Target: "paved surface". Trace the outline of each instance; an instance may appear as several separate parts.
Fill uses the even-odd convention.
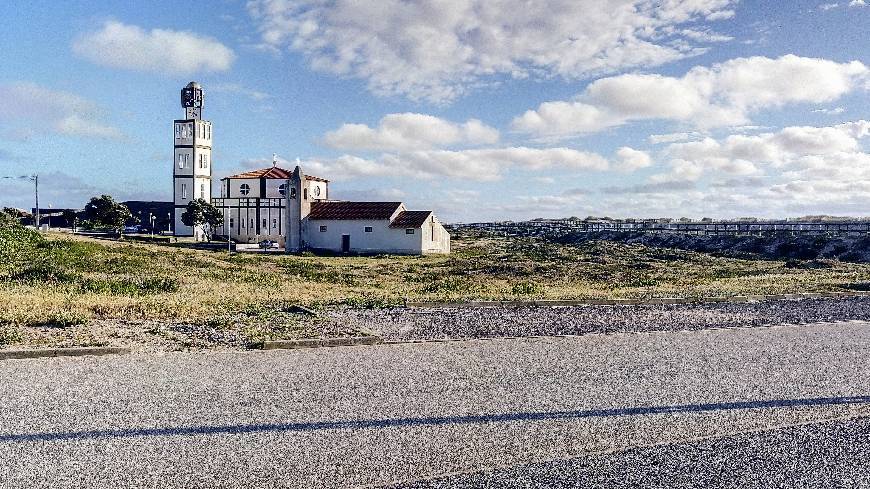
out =
[[[325,349],[305,351],[181,353],[90,358],[63,358],[0,361],[0,479],[5,487],[339,487],[393,484],[491,468],[515,467],[547,460],[577,460],[585,454],[737,433],[854,416],[870,416],[870,323],[843,323],[824,325],[587,336],[572,338],[479,341]],[[785,456],[780,473],[804,481],[792,458]],[[721,478],[734,475],[727,469],[734,452],[721,458]],[[773,453],[795,451],[787,441]]]
[[[870,418],[857,418],[768,430],[689,442],[638,448],[612,453],[590,455],[569,459],[533,463],[512,467],[481,471],[395,485],[393,489],[539,488],[557,489],[576,488],[732,488],[736,487],[759,488],[870,488]]]
[[[444,308],[340,309],[329,312],[331,328],[372,329],[388,340],[454,338],[476,338],[545,335],[575,335],[599,333],[697,330],[728,327],[751,327],[853,320],[870,321],[870,297],[849,297],[845,298],[831,298],[661,305],[593,305],[558,307],[538,306],[463,308]]]

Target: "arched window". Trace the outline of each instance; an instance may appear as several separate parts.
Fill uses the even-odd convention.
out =
[[[250,192],[250,186],[245,183],[240,185],[239,190],[241,195],[248,195]]]

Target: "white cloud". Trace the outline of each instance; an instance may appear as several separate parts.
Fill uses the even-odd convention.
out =
[[[546,102],[514,119],[512,125],[515,130],[544,138],[566,137],[595,132],[637,120],[662,119],[688,123],[700,128],[729,126],[750,123],[749,116],[756,111],[796,103],[821,103],[833,101],[856,88],[867,78],[868,68],[860,62],[839,63],[828,60],[787,55],[776,59],[763,57],[737,58],[709,67],[694,67],[681,78],[650,74],[628,74],[600,79],[593,82],[573,101]]]
[[[782,167],[793,163],[797,158],[814,155],[831,155],[841,153],[852,153],[860,150],[858,139],[867,136],[870,131],[870,121],[857,121],[830,127],[787,127],[776,133],[766,133],[752,136],[742,135],[731,135],[720,141],[708,137],[700,141],[670,144],[665,153],[672,158],[691,161],[710,168],[733,169],[730,173],[738,173],[742,169],[748,169],[749,165],[766,164],[776,167]]]
[[[118,139],[122,137],[121,131],[114,127],[101,124],[91,120],[85,119],[77,115],[71,115],[58,121],[55,125],[55,130],[61,134],[75,136],[114,139]]]
[[[444,177],[482,181],[494,181],[500,179],[506,171],[518,169],[533,171],[552,169],[575,171],[603,171],[609,168],[609,161],[600,155],[567,148],[546,148],[511,147],[505,148],[453,150],[423,150],[397,154],[384,154],[375,159],[368,159],[347,155],[332,159],[311,159],[303,162],[303,166],[310,174],[331,175],[336,179],[373,176],[384,177],[398,176],[430,179]]]
[[[841,114],[845,112],[845,108],[841,106],[833,108],[820,108],[811,110],[814,113],[819,113],[827,115],[837,115]]]
[[[411,113],[388,114],[382,118],[375,129],[364,124],[345,124],[333,131],[327,132],[323,139],[328,146],[344,150],[365,151],[412,151],[461,145],[472,146],[496,143],[499,138],[499,131],[475,119],[459,124],[428,115]]]
[[[868,5],[865,0],[851,0],[849,4],[850,7],[863,7],[868,6]]]
[[[696,139],[702,136],[700,132],[680,132],[679,133],[657,134],[650,135],[648,138],[649,144],[659,144],[676,142],[687,141],[691,139]]]
[[[259,102],[271,98],[271,94],[257,90],[248,88],[242,85],[235,83],[216,83],[208,86],[208,91],[216,93],[225,93],[233,95],[240,95]]]
[[[73,52],[79,56],[98,64],[111,67],[178,75],[188,75],[196,73],[225,71],[229,69],[235,58],[233,51],[215,39],[191,32],[160,29],[145,30],[140,27],[112,20],[105,22],[101,29],[79,36],[73,43]]]
[[[453,100],[472,87],[491,81],[494,75],[505,75],[517,78],[559,76],[575,79],[631,68],[656,66],[704,51],[690,44],[692,36],[703,36],[706,31],[696,29],[690,34],[681,33],[675,26],[732,17],[735,0],[707,0],[673,1],[654,4],[639,0],[555,0],[544,2],[529,2],[518,0],[383,0],[375,2],[304,0],[250,0],[247,5],[250,14],[259,25],[262,47],[273,50],[288,49],[303,53],[314,69],[366,79],[370,89],[379,94],[400,94],[415,100],[442,102]],[[708,33],[706,42],[715,36]]]
[[[684,29],[679,32],[684,36],[695,41],[711,43],[714,42],[725,42],[733,40],[733,37],[706,30]]]
[[[823,11],[827,11],[838,7],[840,5],[837,3],[824,3],[826,4],[822,4],[818,7]]]
[[[102,112],[96,103],[68,92],[53,90],[28,82],[17,82],[6,84],[0,84],[0,98],[3,102],[0,106],[0,125],[9,130],[16,133],[38,134],[49,130],[59,134],[74,136],[115,139],[123,137],[122,132],[116,128],[97,121]]]
[[[616,168],[621,171],[626,172],[632,172],[644,168],[649,167],[653,164],[652,159],[648,153],[628,147],[620,147],[616,153],[617,159]]]

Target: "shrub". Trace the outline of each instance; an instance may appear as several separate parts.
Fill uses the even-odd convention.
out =
[[[11,271],[16,269],[34,257],[36,248],[44,242],[44,238],[37,232],[23,227],[17,220],[4,213],[0,212],[0,271]]]
[[[423,291],[428,293],[451,292],[459,292],[468,291],[470,288],[470,284],[467,279],[461,277],[449,276],[439,280],[437,280],[427,285],[423,288]]]
[[[52,313],[43,318],[35,319],[28,322],[28,326],[41,327],[54,327],[63,328],[85,324],[86,324],[90,321],[89,317],[81,313],[72,311],[61,311]]]
[[[162,277],[137,277],[132,279],[103,279],[85,278],[80,280],[79,285],[82,291],[110,295],[123,295],[134,296],[173,292],[178,291],[178,284],[176,280],[172,278]]]
[[[0,346],[10,345],[22,342],[24,338],[21,330],[17,326],[11,325],[0,325]]]
[[[513,285],[512,289],[512,293],[516,295],[528,295],[540,293],[542,289],[540,285],[534,282],[530,281],[525,281]]]

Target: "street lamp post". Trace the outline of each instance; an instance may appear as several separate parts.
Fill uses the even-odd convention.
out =
[[[172,222],[172,215],[173,214],[169,213],[167,215],[167,234],[171,235],[172,233],[172,228],[171,230]]]
[[[149,212],[149,219],[151,238],[152,243],[154,240],[154,230],[155,218],[153,214],[154,213]]]

